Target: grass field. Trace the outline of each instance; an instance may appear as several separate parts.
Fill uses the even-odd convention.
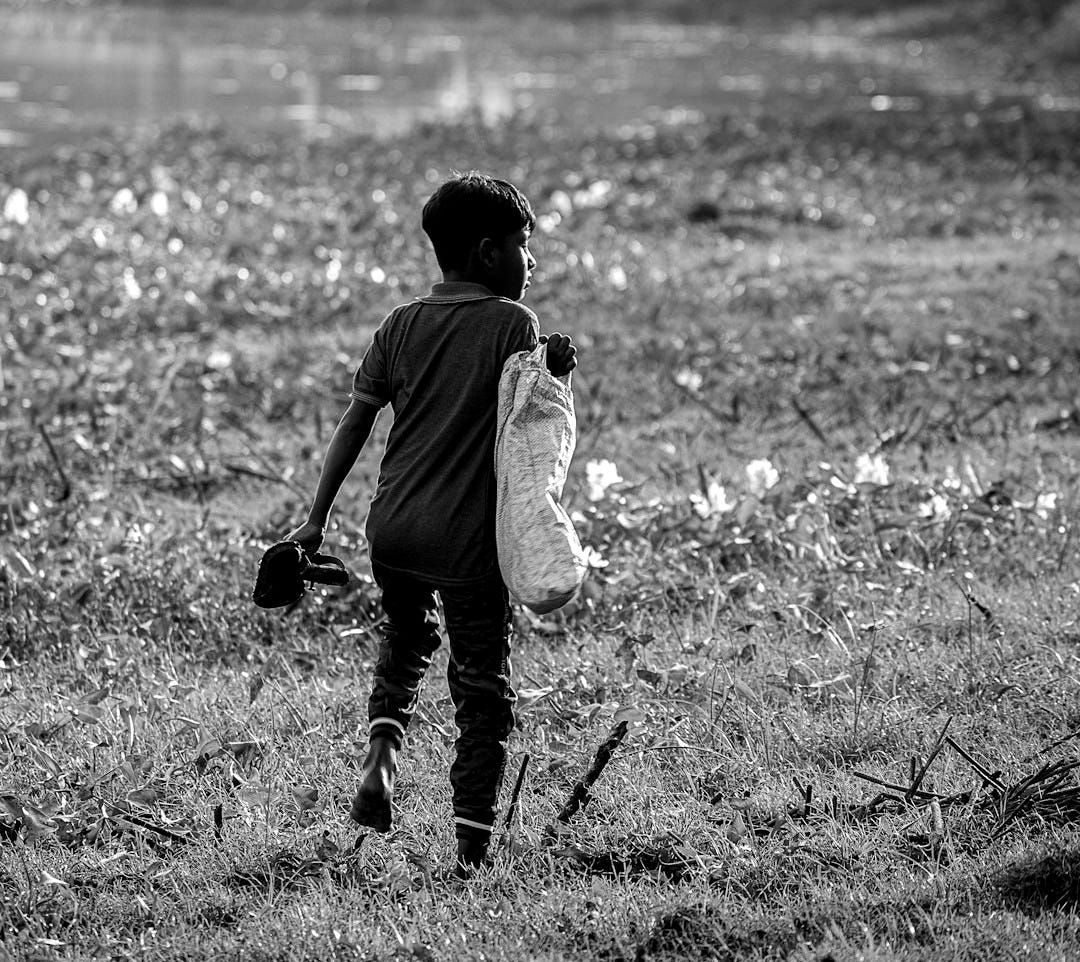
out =
[[[1074,114],[940,100],[929,111],[849,114],[841,105],[811,117],[670,117],[623,131],[573,131],[544,116],[423,128],[393,143],[252,141],[219,129],[179,126],[140,140],[103,136],[66,151],[0,157],[0,491],[0,959],[881,959],[1069,959],[1080,937],[1080,742],[1078,519],[1080,442],[1080,122]],[[435,265],[416,226],[420,203],[451,167],[497,170],[525,187],[539,212],[538,273],[528,299],[547,329],[572,332],[581,350],[575,382],[581,436],[566,499],[597,562],[581,601],[556,617],[519,616],[515,668],[521,707],[509,781],[530,754],[519,819],[491,874],[459,889],[438,880],[452,848],[447,771],[454,731],[440,652],[407,747],[394,833],[360,838],[345,817],[362,755],[378,610],[360,535],[380,449],[373,442],[347,484],[327,543],[357,574],[347,591],[311,594],[289,613],[257,611],[248,598],[259,552],[303,516],[323,451],[370,333],[390,308],[428,286]],[[549,826],[615,721],[632,724],[585,808],[558,832]]]

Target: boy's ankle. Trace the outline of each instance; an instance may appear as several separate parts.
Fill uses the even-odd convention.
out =
[[[392,738],[375,736],[370,739],[368,751],[364,767],[376,766],[386,770],[396,772],[397,764],[398,746]]]
[[[460,878],[470,878],[483,868],[488,867],[492,864],[492,859],[489,853],[490,845],[490,837],[482,838],[457,838],[457,851],[454,868],[455,875]]]

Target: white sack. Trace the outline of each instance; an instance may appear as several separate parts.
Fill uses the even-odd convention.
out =
[[[540,615],[566,604],[581,586],[588,567],[582,547],[567,512],[559,503],[576,443],[576,420],[569,374],[558,379],[546,367],[546,343],[541,343],[534,351],[515,354],[506,361],[499,385],[495,465],[497,487],[496,528],[499,565],[504,581],[515,599]]]

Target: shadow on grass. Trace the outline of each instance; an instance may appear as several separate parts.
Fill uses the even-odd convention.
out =
[[[730,921],[710,910],[687,906],[674,909],[656,918],[648,937],[640,944],[638,955],[644,957],[731,960],[749,958],[786,958],[798,946],[800,939],[790,922],[780,920],[756,925]]]
[[[1080,848],[1053,853],[1015,865],[1000,874],[996,880],[1003,906],[1031,913],[1061,910],[1075,910],[1080,904]]]

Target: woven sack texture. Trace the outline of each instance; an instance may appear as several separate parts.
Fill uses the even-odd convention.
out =
[[[505,583],[516,600],[540,615],[566,604],[580,588],[588,566],[573,524],[560,501],[576,442],[576,420],[569,374],[562,378],[552,376],[545,365],[546,344],[542,343],[533,352],[521,352],[507,359],[499,384],[495,465],[497,485],[496,530],[499,565]]]

